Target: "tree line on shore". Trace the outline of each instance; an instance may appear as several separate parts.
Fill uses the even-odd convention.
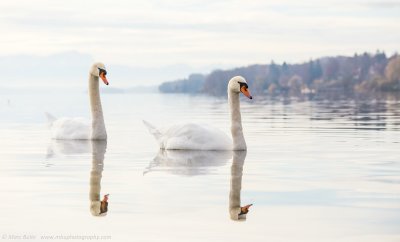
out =
[[[162,83],[159,87],[159,90],[164,93],[202,93],[212,95],[226,95],[226,87],[227,83],[231,77],[238,75],[245,77],[249,84],[250,89],[254,94],[267,96],[269,95],[278,96],[280,95],[291,96],[317,95],[321,96],[339,92],[346,95],[359,94],[374,94],[380,92],[400,93],[400,57],[397,53],[389,57],[383,52],[378,51],[374,54],[366,53],[349,56],[325,57],[298,64],[289,64],[285,62],[281,64],[277,64],[273,61],[269,64],[259,64],[227,70],[216,70],[206,75],[202,74],[193,74],[185,79]]]

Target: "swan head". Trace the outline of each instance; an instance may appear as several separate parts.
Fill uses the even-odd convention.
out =
[[[106,69],[104,64],[100,62],[97,62],[93,64],[90,70],[90,74],[96,77],[100,77],[104,83],[104,84],[109,85],[109,83],[106,77],[107,73]]]
[[[228,92],[240,93],[240,92],[250,99],[252,99],[252,97],[248,89],[248,85],[247,82],[244,77],[240,76],[235,76],[229,81],[228,86]]]

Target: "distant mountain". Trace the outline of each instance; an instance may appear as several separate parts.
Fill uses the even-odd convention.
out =
[[[86,87],[89,68],[95,60],[91,55],[73,51],[46,56],[24,55],[0,56],[0,62],[2,78],[0,81],[0,87],[32,87],[36,86],[49,87]],[[124,87],[157,85],[165,80],[172,80],[189,75],[194,72],[205,72],[214,69],[210,66],[207,66],[195,68],[184,64],[178,64],[163,66],[145,67],[137,66],[133,66],[128,63],[125,65],[120,65],[107,62],[107,60],[99,60],[104,62],[108,70],[110,85],[119,88]]]
[[[136,85],[145,86],[158,84],[165,80],[175,79],[186,76],[195,71],[196,69],[184,64],[177,64],[173,65],[154,67],[142,67],[123,65],[109,65],[110,79],[114,79],[118,83],[120,83],[125,86],[138,86]]]
[[[166,93],[197,93],[201,92],[204,85],[205,80],[205,76],[201,74],[192,74],[186,79],[184,79],[171,82],[166,82],[160,85],[159,88],[160,91]]]
[[[93,61],[93,58],[89,55],[73,52],[66,52],[58,54],[47,56],[22,55],[6,56],[0,56],[0,65],[2,68],[2,86],[26,86],[49,85],[53,86],[62,85],[77,85],[76,82],[87,79],[88,71],[90,65]],[[68,81],[68,84],[63,82]]]
[[[206,75],[197,74],[194,76],[192,75],[187,78],[161,84],[159,90],[165,93],[172,92],[195,93],[203,93],[213,95],[226,95],[226,89],[227,83],[231,77],[238,75],[244,76],[248,80],[251,91],[256,94],[261,95],[281,95],[288,96],[319,95],[324,96],[334,93],[342,95],[346,95],[381,92],[382,91],[400,93],[400,57],[396,54],[388,58],[385,53],[378,52],[374,54],[364,53],[360,55],[356,54],[350,57],[346,56],[329,57],[325,57],[298,64],[277,64],[272,61],[270,64],[258,65],[254,65],[227,70],[216,70]]]
[[[101,92],[104,93],[112,94],[127,93],[151,93],[158,92],[158,90],[157,86],[137,86],[126,88],[115,88],[107,86],[105,87],[101,87]]]

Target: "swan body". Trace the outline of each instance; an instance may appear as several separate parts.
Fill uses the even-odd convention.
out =
[[[70,140],[84,140],[89,138],[90,136],[90,121],[84,118],[72,118],[65,117],[57,119],[55,121],[51,123],[51,135],[53,139],[54,139],[63,140],[61,139]]]
[[[246,150],[247,148],[246,143],[244,139],[241,121],[239,97],[240,91],[242,93],[251,99],[252,98],[247,88],[248,88],[246,80],[240,76],[236,76],[231,79],[228,84],[228,100],[230,105],[231,121],[231,129],[232,139],[229,137],[222,131],[214,127],[208,125],[191,123],[175,125],[162,129],[158,129],[146,121],[143,121],[149,130],[149,131],[156,139],[161,149],[176,150]]]
[[[159,130],[147,122],[145,120],[144,123],[148,128],[151,133],[155,136],[158,143],[161,149],[174,150],[232,150],[232,142],[231,138],[227,136],[224,132],[214,127],[204,124],[189,123],[185,124],[178,124],[165,128]]]
[[[78,140],[86,140],[90,139],[95,140],[106,140],[107,136],[100,97],[99,86],[99,76],[107,86],[108,85],[108,81],[106,77],[107,72],[103,63],[94,63],[90,69],[89,74],[89,90],[90,104],[92,117],[92,121],[82,118],[56,118],[50,114],[46,113],[46,114],[51,131],[52,138],[55,139]]]

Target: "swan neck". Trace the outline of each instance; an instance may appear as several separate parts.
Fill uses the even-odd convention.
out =
[[[91,75],[89,77],[89,91],[90,103],[92,119],[92,128],[91,139],[98,140],[107,139],[107,135],[106,133],[103,113],[100,96],[99,87],[99,77],[98,77]]]
[[[231,131],[233,142],[233,150],[246,150],[247,148],[243,133],[241,115],[240,108],[239,93],[234,92],[232,91],[228,91],[228,99],[230,108],[231,122]]]

